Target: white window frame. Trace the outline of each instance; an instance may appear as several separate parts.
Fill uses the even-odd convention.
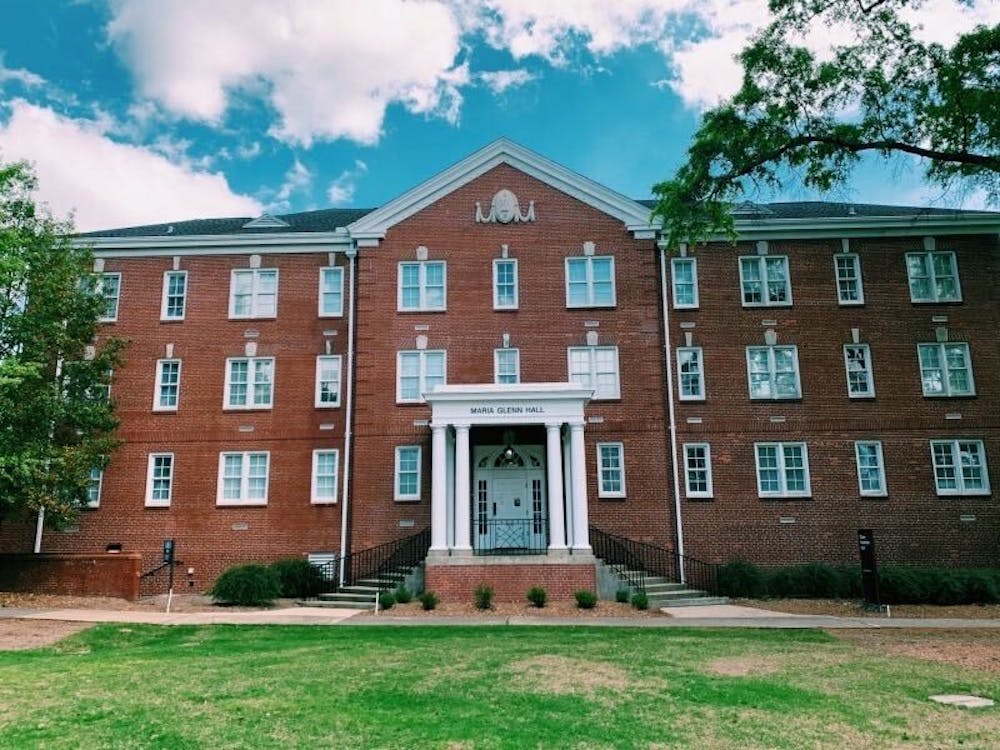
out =
[[[393,480],[394,482],[394,500],[398,502],[418,502],[421,500],[422,460],[422,446],[418,445],[403,445],[395,447],[395,459]],[[416,450],[416,492],[407,494],[400,493],[400,463],[401,451]]]
[[[224,451],[219,454],[216,506],[266,506],[268,502],[270,470],[270,451]],[[241,456],[240,499],[228,499],[224,497],[224,480],[225,456]],[[252,455],[265,455],[264,498],[249,499],[249,475],[250,459]]]
[[[597,443],[596,448],[597,464],[598,498],[620,499],[626,497],[626,477],[624,453],[624,444],[619,441]],[[603,457],[602,452],[603,448],[612,448],[616,450],[618,463],[618,467],[606,469],[613,472],[617,471],[619,478],[620,491],[605,489]]]
[[[567,347],[567,370],[569,382],[579,382],[574,379],[574,373],[572,367],[572,355],[574,351],[588,351],[589,366],[586,375],[590,381],[589,385],[578,383],[584,387],[591,387],[595,391],[591,401],[604,400],[617,400],[621,398],[621,374],[618,346],[584,346],[580,347]],[[596,359],[598,350],[614,351],[615,377],[615,386],[613,392],[602,393],[598,390],[597,381]]]
[[[567,308],[614,308],[617,302],[615,256],[605,255],[607,256],[578,256],[565,258],[565,280],[566,302]],[[594,261],[604,261],[606,259],[610,264],[611,302],[599,303],[595,301],[594,284],[594,273],[593,269]],[[586,280],[587,298],[586,302],[578,304],[571,303],[570,288],[570,266],[575,263],[584,263],[586,268]]]
[[[791,400],[797,400],[802,398],[802,392],[800,370],[797,349],[797,345],[782,345],[768,346],[746,346],[746,361],[748,384],[748,392],[751,400],[760,401]],[[775,352],[779,349],[790,349],[793,355],[796,389],[796,395],[778,395],[776,385],[776,359]],[[768,349],[768,370],[771,386],[771,396],[755,396],[753,392],[750,351],[757,349]]]
[[[101,313],[98,320],[103,323],[108,323],[117,322],[119,316],[120,300],[122,281],[122,272],[108,272],[99,274],[97,287],[104,303]],[[112,298],[104,292],[105,280],[114,277],[116,280],[116,288],[114,296],[114,314],[111,316],[107,315],[108,300]]]
[[[808,498],[812,496],[808,452],[808,448],[805,442],[790,441],[786,442],[764,442],[754,443],[754,453],[757,482],[758,498]],[[805,488],[801,491],[788,491],[787,473],[788,469],[785,459],[785,447],[800,447],[802,452]],[[776,448],[777,469],[780,488],[777,492],[763,491],[759,448],[772,447]]]
[[[180,321],[184,321],[186,314],[186,303],[188,288],[188,272],[185,270],[169,270],[164,272],[163,277],[163,285],[161,299],[161,321],[167,322]],[[172,277],[182,277],[184,285],[184,290],[181,296],[181,311],[179,315],[170,315],[168,304],[170,296],[169,291],[170,281]]]
[[[427,356],[433,354],[442,356],[443,385],[448,383],[447,372],[447,351],[442,349],[433,350],[402,350],[397,352],[396,387],[396,402],[400,404],[415,403],[426,403],[423,394],[427,389],[426,381],[427,365]],[[402,392],[402,364],[404,356],[419,355],[419,395],[415,398],[404,398]]]
[[[911,303],[919,304],[930,303],[941,303],[962,302],[962,291],[956,253],[952,251],[924,251],[906,253],[905,262],[907,280]],[[933,256],[949,256],[951,268],[955,281],[955,297],[939,298],[937,291],[936,275]],[[918,256],[924,256],[929,273],[928,279],[931,293],[929,297],[915,297],[913,282],[914,278],[911,273],[909,258]]]
[[[840,253],[833,255],[835,285],[836,285],[838,304],[842,306],[855,306],[865,304],[864,290],[861,269],[860,256],[856,253]],[[841,287],[841,281],[849,281],[852,279],[842,278],[840,273],[841,267],[838,260],[849,259],[852,263],[851,267],[855,275],[854,279],[857,285],[858,299],[845,299]]]
[[[738,264],[740,287],[740,294],[742,306],[746,308],[767,307],[788,307],[793,305],[792,285],[789,259],[787,255],[757,255],[753,256],[739,256]],[[784,265],[786,300],[773,302],[769,298],[767,271],[767,264],[768,260],[782,260]],[[758,270],[762,286],[762,298],[760,302],[747,302],[745,292],[744,261],[753,261],[759,266]]]
[[[90,470],[86,499],[83,505],[84,509],[95,509],[100,507],[101,497],[103,486],[103,478],[104,470],[94,467]],[[91,501],[90,494],[90,489],[95,481],[96,481],[96,498]],[[97,476],[96,480],[93,476],[96,470]]]
[[[441,312],[447,310],[447,262],[442,260],[428,260],[424,261],[402,261],[397,264],[397,312]],[[418,276],[419,303],[414,307],[405,307],[403,300],[403,269],[406,265],[419,267]],[[427,268],[434,265],[440,265],[442,269],[442,297],[440,306],[430,306],[427,301]]]
[[[272,319],[277,318],[280,275],[277,268],[242,268],[231,270],[229,302],[229,319]],[[251,274],[250,311],[246,314],[236,314],[235,310],[236,294],[236,278],[242,274]],[[259,280],[261,275],[274,273],[274,309],[270,312],[262,312],[259,308]]]
[[[686,497],[694,499],[710,499],[714,497],[714,492],[712,472],[711,451],[709,443],[699,442],[701,443],[684,443],[682,447],[684,462],[684,476]],[[694,471],[702,471],[702,469],[691,466],[690,461],[689,449],[704,449],[705,457],[706,491],[691,490],[690,473]]]
[[[318,317],[323,318],[338,318],[343,316],[344,304],[344,268],[341,266],[326,266],[319,269],[318,284]],[[326,273],[332,271],[336,274],[340,304],[339,308],[334,312],[324,311],[324,294],[333,294],[333,291],[327,291],[324,286],[324,280]]]
[[[520,350],[517,348],[498,348],[494,350],[494,384],[507,384],[501,382],[501,361],[503,353],[512,353],[514,361],[514,373],[515,379],[514,383],[521,383],[520,364]]]
[[[154,392],[153,411],[177,411],[179,406],[181,388],[182,366],[182,361],[178,358],[166,358],[157,360],[156,366]],[[162,400],[163,376],[164,365],[177,363],[177,377],[176,386],[177,390],[176,403],[172,405],[164,404]]]
[[[843,353],[848,396],[852,399],[861,399],[874,398],[876,394],[875,389],[873,371],[873,366],[870,345],[865,343],[851,344],[843,344]],[[864,357],[867,367],[864,371],[867,376],[867,389],[864,391],[859,391],[855,392],[851,390],[851,361],[847,353],[852,349],[860,349],[864,350]]]
[[[501,258],[493,260],[492,266],[493,276],[493,308],[496,310],[516,310],[519,306],[519,272],[517,259],[511,258]],[[502,304],[499,299],[499,278],[498,269],[501,264],[510,264],[513,268],[513,302],[508,304]]]
[[[268,410],[273,408],[276,386],[276,363],[274,357],[231,357],[226,359],[223,401],[223,409],[227,411]],[[271,376],[269,398],[267,405],[254,403],[254,390],[255,382],[253,378],[255,370],[255,362],[270,361],[271,365]],[[248,379],[246,385],[246,394],[243,404],[230,405],[230,392],[232,368],[232,364],[238,361],[243,361],[247,363]]]
[[[318,505],[323,505],[336,504],[338,500],[339,478],[340,465],[338,449],[314,449],[312,456],[311,489],[311,504]],[[319,459],[322,454],[331,454],[334,458],[333,485],[332,495],[329,497],[320,497],[318,493],[319,467]]]
[[[706,397],[705,372],[704,354],[702,347],[678,347],[676,350],[676,374],[679,401],[704,401]],[[698,365],[698,392],[694,394],[685,394],[682,385],[682,354],[688,352],[696,352]]]
[[[855,457],[859,491],[859,494],[864,497],[884,497],[888,495],[887,490],[882,442],[877,440],[854,441]],[[866,445],[874,446],[876,451],[879,486],[879,490],[865,489],[862,473],[863,469],[861,460],[861,447]]]
[[[973,365],[970,348],[967,342],[950,342],[925,342],[917,345],[918,365],[923,397],[932,398],[947,398],[970,397],[975,396],[976,392],[973,371]],[[952,392],[950,375],[951,371],[948,365],[946,348],[955,346],[963,346],[965,351],[965,360],[967,365],[969,390],[960,392]],[[942,392],[929,392],[926,387],[924,377],[924,367],[921,354],[924,347],[937,349],[939,369],[942,376],[942,383],[944,388]]]
[[[984,441],[977,439],[938,439],[929,441],[932,461],[931,466],[934,478],[936,492],[938,496],[982,496],[991,494],[988,468]],[[976,444],[982,472],[983,487],[967,489],[962,471],[961,456],[961,444]],[[942,490],[939,479],[934,449],[936,445],[945,445],[949,446],[952,463],[950,465],[956,469],[955,474],[956,487],[952,489],[946,488]]]
[[[175,458],[173,453],[168,453],[161,452],[148,454],[147,467],[145,501],[145,507],[170,507],[172,498]],[[166,478],[167,486],[167,499],[153,498],[154,482],[154,473],[156,460],[162,458],[169,458],[169,472]]]
[[[343,377],[342,360],[342,355],[317,355],[316,360],[314,404],[315,408],[339,408],[341,405],[341,393]],[[336,379],[336,399],[335,403],[326,402],[322,400],[322,385],[321,374],[323,367],[323,362],[329,360],[336,363],[337,376]]]
[[[699,306],[699,292],[697,266],[697,259],[693,257],[676,257],[671,259],[671,277],[672,303],[674,309],[697,309]],[[684,303],[678,302],[677,287],[677,278],[676,267],[687,264],[691,265],[693,292],[693,302],[689,303]]]

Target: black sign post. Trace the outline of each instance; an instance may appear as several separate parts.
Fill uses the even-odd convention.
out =
[[[169,612],[172,600],[174,579],[175,559],[175,539],[165,539],[163,543],[163,561],[168,567],[168,574],[169,578],[168,587],[168,597],[166,611]]]
[[[872,529],[858,529],[858,540],[862,574],[862,582],[865,608],[872,608],[881,609],[881,605],[878,586],[878,577],[874,535]]]

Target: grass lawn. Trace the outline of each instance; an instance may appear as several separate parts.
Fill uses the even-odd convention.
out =
[[[739,630],[658,630],[550,627],[170,627],[105,625],[84,631],[44,650],[0,653],[0,747],[5,748],[427,748],[741,748],[1000,748],[1000,707],[971,711],[928,703],[928,694],[969,692],[1000,700],[1000,675],[864,650],[819,631]]]

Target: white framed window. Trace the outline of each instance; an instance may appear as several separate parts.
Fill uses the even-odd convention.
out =
[[[231,284],[229,306],[229,318],[276,318],[277,309],[278,269],[234,269],[231,273]]]
[[[178,407],[181,371],[181,359],[157,359],[153,411],[176,411]]]
[[[710,448],[709,443],[685,443],[683,447],[685,474],[685,489],[687,498],[713,498],[712,472]]]
[[[98,508],[100,504],[103,479],[103,471],[99,468],[95,467],[90,470],[86,492],[85,501],[85,507],[89,509]]]
[[[853,253],[834,254],[834,261],[835,275],[837,287],[838,301],[840,305],[859,305],[864,304],[864,294],[859,255]]]
[[[937,495],[988,495],[990,490],[984,445],[981,440],[960,440],[931,440],[930,444],[935,477]]]
[[[612,399],[620,399],[619,359],[618,346],[588,346],[586,347],[571,347],[567,349],[569,381],[594,390],[593,400]]]
[[[771,346],[747,347],[746,351],[750,399],[795,399],[801,397],[801,388],[798,365],[797,346]]]
[[[274,358],[245,358],[227,358],[224,409],[271,409],[273,400]]]
[[[699,307],[699,299],[697,273],[697,264],[695,258],[671,258],[672,297],[674,309],[690,309]]]
[[[446,383],[446,352],[442,350],[413,350],[397,352],[397,403],[424,403],[423,394],[438,386]]]
[[[269,474],[269,452],[262,452],[224,452],[220,453],[217,495],[217,505],[267,505]]]
[[[920,366],[923,396],[931,397],[975,396],[971,359],[968,344],[963,342],[918,344],[918,357]]]
[[[873,398],[875,394],[870,348],[868,344],[846,344],[843,348],[846,373],[848,394],[850,398]]]
[[[99,318],[99,322],[116,322],[118,317],[122,273],[101,273],[98,278],[97,289],[103,299],[104,305]]]
[[[340,406],[341,380],[341,371],[342,359],[340,355],[323,355],[316,358],[315,408],[331,408]]]
[[[145,502],[146,507],[167,507],[171,504],[174,455],[170,453],[154,453],[148,455],[148,463]]]
[[[701,347],[679,347],[676,352],[679,396],[679,400],[705,400],[705,387],[703,361],[703,352]]]
[[[616,303],[614,261],[613,256],[586,256],[565,259],[567,307],[614,307]]]
[[[599,474],[599,498],[622,498],[626,497],[625,482],[624,451],[623,443],[619,442],[597,443],[597,455]]]
[[[318,317],[341,317],[343,313],[344,299],[343,293],[344,279],[344,268],[336,267],[323,267],[319,269],[319,284]]]
[[[955,253],[950,251],[940,252],[915,252],[906,254],[906,265],[911,301],[915,303],[954,302],[961,301],[961,290]]]
[[[398,266],[398,311],[442,311],[446,309],[446,263],[442,261],[419,261],[417,262],[401,262]]]
[[[339,450],[313,450],[311,493],[311,504],[333,504],[337,502],[338,469],[339,463]]]
[[[187,271],[165,271],[163,279],[163,287],[161,305],[161,321],[180,321],[185,319],[187,283]]]
[[[858,441],[854,442],[860,496],[885,496],[887,493],[883,458],[882,445],[881,441]]]
[[[498,310],[517,309],[519,305],[518,282],[518,265],[516,259],[494,259],[493,264],[493,308]]]
[[[791,306],[792,296],[789,271],[788,256],[766,256],[745,256],[739,258],[739,266],[742,303],[744,307],[771,306]]]
[[[502,348],[494,350],[495,380],[495,384],[515,384],[520,382],[520,374],[519,349],[513,348]]]
[[[394,497],[395,501],[420,501],[421,473],[421,446],[416,445],[397,446],[395,450]]]
[[[811,493],[807,447],[805,443],[781,443],[755,443],[756,466],[759,497],[809,497]]]

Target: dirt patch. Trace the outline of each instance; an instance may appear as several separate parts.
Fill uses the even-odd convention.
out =
[[[974,669],[1000,673],[1000,624],[997,629],[870,629],[839,629],[826,631],[839,639],[853,643],[861,647],[891,654],[956,665]]]
[[[770,658],[762,657],[721,658],[710,662],[707,668],[711,673],[722,676],[743,676],[769,674],[777,673],[781,667],[780,661],[774,658]]]
[[[794,614],[817,615],[828,615],[846,617],[882,617],[886,615],[862,609],[860,601],[850,600],[808,599],[776,599],[772,600],[736,599],[733,604],[767,610]],[[898,618],[918,618],[995,619],[1000,620],[1000,603],[991,605],[958,605],[950,606],[928,605],[891,605],[891,616]]]
[[[39,648],[51,645],[70,635],[92,626],[90,623],[85,623],[15,619],[0,619],[0,651],[19,650]]]
[[[433,611],[424,611],[419,601],[413,601],[406,604],[396,604],[391,609],[378,612],[378,617],[423,617],[427,616],[462,617],[485,619],[492,619],[512,617],[539,618],[584,618],[621,617],[634,618],[669,617],[657,610],[640,611],[625,603],[599,601],[595,608],[588,610],[578,608],[574,601],[556,601],[548,603],[544,608],[537,608],[525,603],[495,603],[490,610],[478,610],[472,602],[441,602]],[[377,616],[372,612],[366,612],[361,616]]]
[[[540,692],[556,694],[581,694],[591,697],[601,691],[611,690],[620,692],[629,687],[629,676],[621,667],[614,664],[590,660],[579,660],[561,656],[543,655],[513,662],[506,668],[515,684],[524,684]]]

